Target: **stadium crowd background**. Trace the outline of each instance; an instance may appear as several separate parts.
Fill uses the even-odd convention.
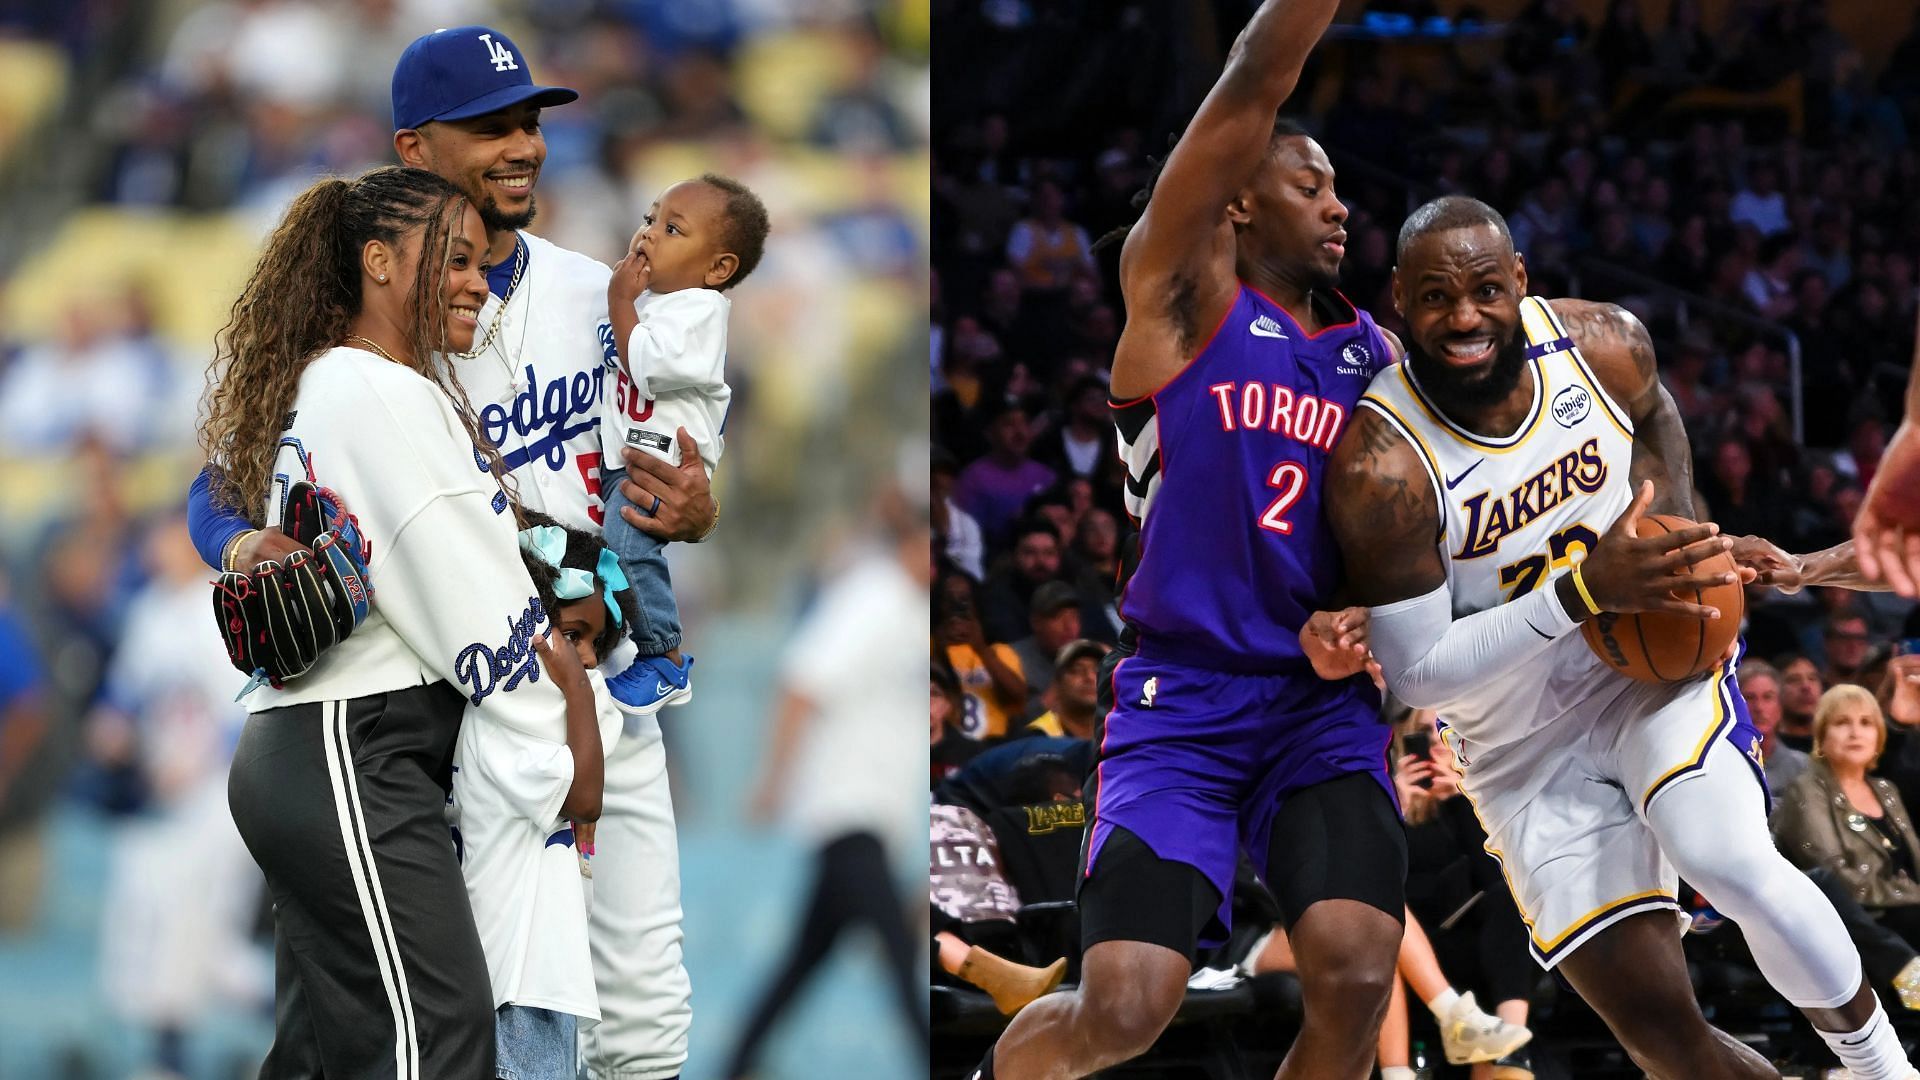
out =
[[[737,176],[763,194],[775,224],[764,264],[736,298],[728,376],[736,392],[727,454],[715,481],[727,518],[710,544],[672,547],[676,588],[704,675],[695,702],[665,717],[681,829],[687,962],[696,989],[689,1078],[713,1078],[804,901],[804,847],[744,823],[786,633],[817,587],[865,543],[876,491],[925,488],[919,373],[928,225],[929,14],[924,0],[84,0],[0,5],[0,318],[0,1077],[163,1076],[150,1063],[174,1058],[194,1077],[250,1076],[271,1033],[271,940],[259,937],[256,870],[234,862],[224,797],[227,755],[243,718],[207,609],[207,574],[187,542],[182,515],[187,483],[199,466],[193,428],[211,343],[266,231],[292,196],[322,173],[352,174],[391,158],[389,76],[406,43],[438,27],[484,22],[504,28],[527,53],[541,82],[578,88],[582,100],[542,117],[548,145],[535,232],[611,263],[666,184],[709,169]],[[771,1046],[770,1074],[913,1075],[924,1049],[869,1029],[898,1027],[859,950],[837,962]],[[904,873],[917,872],[917,818],[900,822]]]
[[[1537,294],[1615,301],[1633,309],[1652,330],[1664,379],[1688,423],[1701,517],[1805,553],[1843,540],[1901,407],[1920,300],[1920,27],[1913,2],[1858,4],[1805,0],[1374,0],[1345,3],[1288,107],[1326,147],[1351,216],[1342,291],[1396,332],[1389,281],[1396,232],[1409,209],[1442,192],[1476,195],[1506,214]],[[1116,639],[1115,574],[1128,527],[1105,402],[1111,355],[1123,318],[1114,251],[1093,251],[1101,235],[1135,220],[1134,196],[1216,76],[1255,0],[936,1],[931,404],[936,505],[932,750],[936,800],[997,808],[969,761],[1049,708],[1091,718],[1077,681],[1048,691],[1066,642]],[[1779,709],[1798,743],[1822,686],[1858,681],[1892,707],[1894,676],[1920,671],[1920,616],[1897,596],[1821,590],[1749,595],[1748,655],[1780,662]],[[1901,766],[1918,714],[1902,701],[1884,763],[1913,806],[1920,776]],[[1020,753],[995,755],[995,775],[1008,777]],[[1060,742],[1033,740],[1033,754],[1062,754]]]

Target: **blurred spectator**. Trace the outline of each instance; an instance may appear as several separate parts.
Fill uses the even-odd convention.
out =
[[[1027,687],[1018,655],[1002,640],[989,644],[975,604],[973,582],[964,575],[955,573],[939,581],[935,646],[952,668],[964,692],[963,712],[950,720],[962,736],[972,739],[996,738],[1007,733],[1011,720],[1019,716],[1027,700]]]
[[[25,456],[59,453],[84,436],[96,437],[118,451],[145,449],[161,434],[179,435],[179,410],[155,405],[177,405],[168,358],[155,353],[150,343],[130,335],[128,326],[114,326],[98,302],[90,300],[67,311],[60,342],[27,348],[0,378],[0,451]],[[127,309],[124,315],[139,316],[137,309]]]
[[[1762,160],[1748,171],[1748,183],[1737,190],[1729,206],[1728,215],[1731,223],[1752,225],[1763,237],[1772,239],[1787,231],[1790,226],[1785,195],[1780,189],[1780,173],[1777,164],[1769,160]]]
[[[913,772],[919,748],[899,723],[910,711],[919,663],[918,632],[928,621],[929,532],[908,510],[889,523],[888,546],[871,549],[828,584],[787,645],[775,722],[749,814],[757,821],[769,821],[784,803],[782,820],[799,826],[814,845],[815,877],[786,957],[765,987],[731,1054],[726,1077],[751,1074],[764,1040],[850,925],[867,924],[881,939],[890,984],[903,1021],[924,1047],[929,1033],[916,949],[905,921],[905,906],[891,871],[887,847],[903,844],[919,822],[914,786],[898,782]]]
[[[1768,787],[1776,799],[1806,768],[1810,760],[1809,754],[1783,743],[1778,735],[1782,717],[1780,675],[1771,665],[1759,660],[1743,660],[1739,668],[1738,681],[1740,692],[1748,707],[1749,714],[1762,739],[1761,750]]]
[[[1050,708],[1030,723],[1027,728],[1049,736],[1091,739],[1096,721],[1096,707],[1100,666],[1110,648],[1106,644],[1079,638],[1060,649],[1052,669],[1053,675],[1047,698]]]
[[[100,978],[115,1015],[155,1033],[156,1067],[186,1074],[185,1034],[203,1024],[215,1008],[259,1008],[272,1000],[272,960],[249,940],[264,883],[227,809],[227,765],[246,714],[231,698],[236,676],[216,627],[206,618],[207,572],[187,533],[184,517],[175,514],[158,523],[148,535],[146,557],[153,576],[129,606],[125,630],[106,679],[102,704],[89,720],[89,745],[115,759],[130,760],[146,797],[141,814],[125,820],[109,835],[109,866],[101,931]]]
[[[39,827],[42,800],[28,782],[30,769],[40,763],[50,726],[45,679],[38,651],[0,579],[0,936],[24,931],[36,914],[41,894],[44,855]]]
[[[1031,418],[1024,407],[1009,401],[994,411],[985,426],[989,453],[962,469],[954,493],[954,501],[977,520],[991,544],[1005,540],[1008,530],[1030,496],[1049,487],[1055,480],[1055,472],[1027,456],[1032,442]]]
[[[934,804],[931,817],[930,904],[937,969],[989,992],[1002,1014],[1011,1015],[1059,984],[1067,968],[1066,958],[1057,958],[1043,969],[1007,959],[1013,956],[1030,957],[1036,950],[1020,934],[1016,919],[1022,906],[1019,893],[1000,870],[1005,862],[992,829],[973,811],[963,807]]]
[[[1712,511],[1713,518],[1728,535],[1755,535],[1770,537],[1782,535],[1785,526],[1777,502],[1754,472],[1751,452],[1746,441],[1738,437],[1727,437],[1715,445],[1710,468],[1696,472],[1698,486]]]
[[[1116,454],[1116,440],[1105,381],[1095,376],[1088,375],[1076,380],[1067,394],[1063,422],[1052,426],[1033,446],[1033,459],[1054,470],[1057,476],[1092,476],[1104,459]]]
[[[1773,817],[1773,827],[1781,852],[1804,869],[1824,869],[1844,883],[1858,902],[1910,943],[1920,942],[1920,843],[1899,793],[1891,782],[1869,775],[1886,744],[1885,720],[1870,691],[1850,685],[1832,687],[1821,697],[1814,723],[1818,749],[1810,766],[1783,795]]]
[[[1066,197],[1057,183],[1043,181],[1035,188],[1030,215],[1014,225],[1008,236],[1006,251],[1008,261],[1020,273],[1022,282],[1030,288],[1045,290],[1063,290],[1077,274],[1094,272],[1091,243],[1084,229],[1065,218]]]
[[[930,473],[932,493],[932,522],[937,552],[978,582],[984,578],[983,559],[985,550],[981,527],[972,516],[953,503],[952,496],[958,473],[958,466],[952,454],[944,448],[936,446],[932,450]]]
[[[1057,659],[1069,644],[1081,636],[1081,618],[1079,597],[1071,586],[1061,581],[1047,581],[1034,590],[1029,608],[1031,634],[1012,642],[1011,647],[1018,658],[1028,686],[1026,716],[1037,716],[1046,709],[1046,694],[1053,680]]]

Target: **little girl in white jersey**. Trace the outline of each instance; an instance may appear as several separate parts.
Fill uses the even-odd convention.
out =
[[[595,694],[598,730],[568,730],[566,745],[536,738],[468,713],[457,740],[448,815],[492,985],[495,1013],[496,1077],[514,1080],[574,1080],[580,1021],[600,1019],[588,938],[588,897],[584,883],[601,804],[603,763],[624,723],[596,667],[638,613],[617,558],[597,536],[528,511],[529,528],[519,534],[522,556],[554,633],[575,649]]]
[[[681,625],[661,542],[623,519],[623,506],[649,517],[659,504],[637,506],[620,493],[627,446],[679,464],[678,428],[687,429],[710,475],[720,457],[731,391],[724,379],[730,299],[724,294],[747,277],[760,261],[769,227],[766,209],[754,192],[729,177],[707,174],[670,186],[651,207],[625,258],[614,267],[608,290],[609,314],[618,357],[614,391],[605,395],[602,428],[605,536],[633,587],[639,610],[629,633],[639,652],[633,665],[609,682],[612,695],[632,713],[647,714],[691,699],[690,658],[681,652]]]

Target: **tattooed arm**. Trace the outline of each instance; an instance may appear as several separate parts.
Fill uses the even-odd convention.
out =
[[[1328,518],[1348,567],[1366,567],[1365,573],[1349,576],[1345,591],[1355,604],[1377,606],[1426,594],[1446,583],[1437,543],[1441,524],[1435,492],[1416,451],[1374,410],[1356,406],[1344,435],[1329,459],[1325,496]]]
[[[1636,491],[1644,479],[1656,484],[1652,511],[1694,519],[1691,448],[1677,406],[1659,379],[1652,341],[1644,325],[1632,313],[1617,305],[1569,299],[1551,301],[1607,395],[1624,409],[1633,428],[1630,478]]]

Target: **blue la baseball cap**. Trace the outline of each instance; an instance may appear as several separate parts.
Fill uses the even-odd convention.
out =
[[[392,105],[395,130],[414,129],[432,120],[459,120],[485,115],[526,101],[541,107],[570,103],[580,96],[572,89],[534,85],[523,53],[501,32],[483,25],[438,30],[411,42],[396,65],[392,85]]]

